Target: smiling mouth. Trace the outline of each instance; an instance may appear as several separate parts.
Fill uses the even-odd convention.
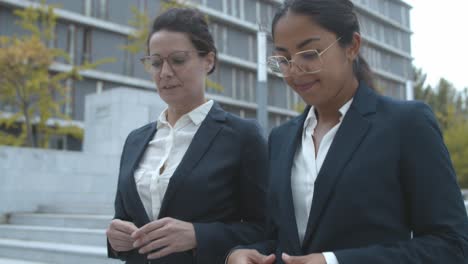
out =
[[[175,89],[176,88],[180,86],[178,85],[165,85],[167,86],[163,86],[162,89],[167,90]]]
[[[295,88],[300,91],[302,92],[307,90],[311,88],[319,82],[320,81],[312,81],[314,82],[310,82],[301,84],[295,84]]]

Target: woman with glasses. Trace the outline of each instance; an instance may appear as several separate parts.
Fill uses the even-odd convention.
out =
[[[214,71],[217,58],[217,52],[203,16],[197,11],[190,9],[170,9],[155,19],[147,41],[148,54],[142,61],[156,83],[159,95],[169,105],[156,121],[131,132],[126,141],[122,154],[115,206],[115,217],[107,231],[109,257],[122,259],[130,263],[156,263],[173,264],[196,263],[205,264],[222,262],[229,250],[236,245],[253,243],[262,237],[264,217],[267,161],[266,141],[256,123],[242,119],[226,112],[216,103],[205,98],[205,82],[208,74]]]
[[[461,194],[447,150],[431,109],[421,102],[399,101],[382,96],[375,92],[368,66],[359,54],[362,44],[358,21],[351,0],[287,0],[273,19],[272,26],[274,53],[267,62],[271,71],[284,79],[291,88],[309,105],[302,114],[272,131],[269,140],[270,179],[267,220],[267,241],[230,251],[228,264],[261,264],[275,263],[298,264],[323,264],[458,263],[468,263],[468,221]]]

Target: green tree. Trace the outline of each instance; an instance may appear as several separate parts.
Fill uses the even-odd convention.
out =
[[[432,96],[432,89],[429,85],[425,86],[426,78],[427,80],[427,75],[420,69],[413,67],[413,79],[414,91],[414,95],[416,99],[426,101],[427,103],[428,99]]]
[[[430,105],[434,112],[442,130],[445,142],[450,153],[451,157],[460,185],[464,188],[468,188],[468,88],[461,92],[457,91],[453,84],[442,77],[434,88],[425,84],[426,80],[426,76],[421,69],[414,68],[414,89],[415,99],[424,101]]]
[[[65,115],[61,110],[67,99],[67,88],[64,84],[67,79],[82,79],[78,71],[93,68],[100,64],[111,60],[102,60],[93,64],[87,63],[78,67],[73,67],[70,71],[52,74],[49,71],[50,65],[60,57],[70,62],[68,55],[62,50],[48,47],[47,43],[53,40],[56,22],[53,6],[46,6],[44,0],[38,8],[30,7],[13,11],[20,19],[17,23],[30,34],[19,36],[0,36],[0,105],[13,110],[13,114],[8,116],[3,111],[0,117],[0,144],[22,146],[48,148],[50,134],[69,135],[82,139],[83,131],[76,126],[62,127],[57,124],[50,124],[51,118],[70,120],[69,116]]]
[[[448,127],[444,131],[444,139],[449,150],[453,164],[455,168],[459,183],[463,188],[468,188],[468,119],[456,113],[454,107],[449,107],[449,111],[448,118],[447,122],[449,123]]]
[[[135,55],[143,51],[146,51],[146,42],[150,27],[150,21],[148,13],[145,11],[141,11],[135,6],[131,6],[132,17],[129,22],[129,25],[136,29],[135,31],[127,37],[128,39],[128,44],[121,47],[123,50],[127,51],[131,54]]]

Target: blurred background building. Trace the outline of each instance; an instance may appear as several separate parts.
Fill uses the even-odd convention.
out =
[[[113,214],[112,200],[114,196],[120,149],[116,148],[110,154],[109,147],[105,147],[100,151],[88,151],[87,146],[94,147],[98,144],[88,143],[83,152],[70,152],[7,147],[0,148],[0,263],[41,264],[37,262],[17,262],[12,259],[36,260],[46,263],[121,263],[106,259],[105,230]],[[71,116],[74,124],[85,127],[85,95],[96,101],[116,94],[124,100],[139,97],[133,91],[142,91],[147,105],[158,99],[152,93],[156,87],[138,60],[145,54],[134,54],[121,47],[130,44],[129,36],[136,30],[128,25],[133,18],[132,7],[147,14],[152,20],[160,11],[165,0],[46,0],[47,4],[59,5],[55,10],[58,20],[55,32],[55,40],[50,42],[48,46],[66,51],[71,59],[71,65],[64,60],[56,61],[49,70],[52,72],[68,71],[74,65],[82,65],[85,61],[94,62],[104,58],[115,58],[115,62],[99,65],[96,69],[83,71],[81,81],[68,80],[70,102],[63,107],[63,112]],[[208,16],[210,28],[219,51],[219,63],[216,70],[210,77],[215,87],[207,86],[208,97],[219,102],[226,110],[245,118],[255,118],[258,107],[256,95],[257,79],[257,34],[259,27],[268,31],[276,8],[282,0],[182,0],[183,3],[195,6]],[[407,84],[412,78],[410,6],[401,0],[353,0],[360,20],[363,39],[362,53],[374,71],[378,90],[383,94],[401,99],[408,99]],[[268,74],[268,124],[267,131],[293,117],[305,106],[302,100],[286,86],[283,80]],[[12,13],[17,9],[40,3],[40,0],[0,0],[0,36],[27,33],[15,22],[20,19]],[[51,149],[83,150],[83,142],[70,136],[56,136],[51,139]],[[126,118],[132,118],[134,101],[120,108],[127,109]],[[11,107],[0,105],[0,114],[10,114],[16,111]],[[109,137],[109,130],[98,126],[94,130],[102,132],[100,136]],[[108,141],[122,141],[123,133]],[[91,131],[89,123],[97,123],[87,117],[87,128]],[[113,119],[119,121],[121,116],[114,114]],[[271,53],[271,45],[267,45],[267,54]],[[117,87],[131,87],[130,91]],[[468,192],[464,191],[466,201]],[[95,111],[99,105],[94,104]]]
[[[79,65],[86,61],[91,62],[110,57],[117,59],[114,63],[103,64],[93,70],[89,70],[83,73],[84,79],[80,81],[69,81],[71,102],[65,106],[63,111],[71,116],[79,125],[83,126],[85,94],[99,93],[118,87],[125,86],[143,90],[154,90],[155,86],[138,60],[143,54],[131,54],[120,47],[129,44],[128,37],[135,29],[127,25],[133,17],[131,6],[137,7],[141,12],[148,12],[150,19],[154,18],[160,10],[163,0],[47,0],[46,4],[57,4],[58,23],[56,29],[56,38],[49,46],[65,50],[71,58],[73,64]],[[211,80],[223,86],[222,90],[207,86],[207,90],[209,97],[218,101],[227,110],[242,117],[255,118],[257,107],[256,99],[257,71],[257,32],[261,24],[268,30],[276,8],[283,1],[277,0],[194,0],[181,2],[196,6],[208,16],[211,31],[219,51],[219,64],[216,71],[210,76]],[[362,52],[375,72],[377,79],[377,88],[384,94],[402,99],[406,96],[406,82],[411,79],[412,63],[410,39],[411,35],[409,5],[400,0],[354,0],[361,24],[364,41]],[[287,87],[282,79],[268,75],[268,130],[294,116],[304,107],[302,100]],[[12,13],[14,9],[20,8],[42,1],[10,0],[0,0],[0,35],[21,34],[22,30],[15,22],[18,18]],[[77,150],[81,149],[82,142],[69,138],[55,137],[51,146],[57,148]],[[58,72],[70,69],[70,65],[62,61],[57,61],[50,70]],[[3,112],[11,112],[15,110],[3,107]]]

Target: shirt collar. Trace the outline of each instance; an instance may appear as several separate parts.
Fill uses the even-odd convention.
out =
[[[304,123],[304,129],[305,129],[311,125],[317,120],[314,106],[311,106],[309,110],[308,114]],[[343,119],[350,107],[352,103],[354,98],[352,98],[346,102],[342,107],[340,107],[339,111],[341,115],[340,117],[340,121],[341,123]]]
[[[340,119],[340,121],[341,123],[344,117],[348,111],[353,101],[354,97],[353,97],[345,103],[339,110],[339,111],[341,114]]]
[[[214,103],[213,100],[210,100],[205,103],[199,106],[188,113],[182,116],[181,119],[185,117],[187,117],[197,126],[199,126],[204,119],[205,119],[212,107]],[[165,125],[165,126],[169,125],[168,121],[167,120],[167,106],[166,108],[160,115],[158,119],[157,126],[157,128],[161,128],[160,127]]]

